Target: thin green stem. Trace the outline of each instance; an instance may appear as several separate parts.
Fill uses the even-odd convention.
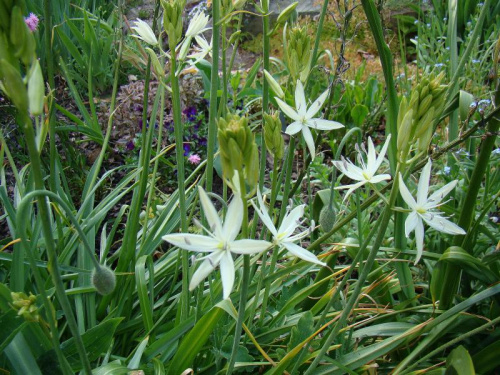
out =
[[[236,358],[241,337],[242,328],[245,315],[247,300],[248,289],[250,278],[250,255],[243,255],[243,275],[241,285],[239,304],[238,315],[234,336],[230,360],[228,364],[228,369],[226,373],[227,375],[231,375],[234,369]],[[246,196],[245,180],[242,172],[239,174],[240,184],[241,198],[243,202],[242,238],[247,238],[248,234],[248,204]],[[237,197],[233,198],[237,200]]]
[[[171,45],[171,72],[170,76],[171,80],[172,95],[173,115],[176,149],[177,171],[177,179],[179,195],[179,204],[181,227],[181,231],[186,233],[188,229],[186,210],[185,191],[184,151],[183,146],[183,136],[184,130],[181,115],[181,107],[179,81],[178,76],[176,72],[177,68],[177,57],[175,49],[175,45]],[[188,316],[189,304],[189,287],[187,275],[189,271],[188,258],[188,253],[184,250],[181,255],[182,263],[182,272],[183,276],[182,281],[181,314],[181,321],[186,320]]]
[[[215,148],[215,142],[217,131],[216,117],[217,111],[217,96],[219,81],[218,71],[219,51],[219,41],[220,27],[219,23],[220,15],[220,0],[213,0],[212,5],[212,21],[213,25],[212,34],[212,56],[211,81],[209,115],[208,137],[207,146],[206,187],[207,192],[212,192],[213,176],[213,171]]]

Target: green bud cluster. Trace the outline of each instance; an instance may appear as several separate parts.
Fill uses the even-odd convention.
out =
[[[285,59],[293,82],[295,82],[299,79],[304,82],[310,70],[310,65],[312,54],[311,55],[312,48],[311,46],[312,42],[306,28],[297,26],[289,30],[287,39],[285,37],[284,45]],[[287,35],[286,31],[284,31],[284,35]]]
[[[182,18],[186,0],[161,0],[161,4],[164,10],[163,17],[163,23],[164,29],[167,33],[171,49],[175,47],[182,37],[183,25],[183,18]]]
[[[279,116],[279,112],[274,112],[276,113],[268,114],[264,113],[264,137],[267,150],[272,154],[274,158],[282,159],[284,154],[284,140],[281,133],[281,129],[282,125]]]
[[[218,119],[218,138],[224,179],[230,184],[237,170],[239,176],[243,176],[246,182],[252,191],[256,188],[258,182],[259,166],[259,158],[258,149],[252,132],[248,124],[248,119],[244,117],[240,117],[236,115],[229,115],[229,117]]]
[[[39,322],[40,318],[38,307],[36,304],[36,296],[30,293],[28,297],[24,292],[11,292],[11,297],[12,299],[11,306],[16,310],[18,315],[23,317],[26,320],[32,322]]]
[[[36,58],[36,43],[34,37],[25,22],[22,9],[23,3],[17,0],[0,0],[0,88],[17,108],[19,112],[25,113],[29,110],[33,116],[42,114],[44,96],[44,84],[40,66]],[[22,75],[20,63],[24,64],[25,70],[28,74],[25,80]]]
[[[401,161],[404,161],[412,145],[417,144],[417,149],[419,153],[426,151],[432,137],[434,120],[440,115],[443,109],[447,85],[441,84],[444,78],[444,71],[435,77],[423,77],[419,84],[413,89],[409,101],[404,97],[400,104],[398,119],[398,137],[397,142],[398,154]]]

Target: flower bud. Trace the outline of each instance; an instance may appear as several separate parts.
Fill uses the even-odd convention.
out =
[[[294,2],[287,7],[279,14],[276,22],[278,23],[276,24],[283,24],[287,21],[290,16],[294,11],[298,4],[298,2]]]
[[[232,186],[231,182],[236,171],[243,176],[246,182],[253,191],[258,180],[259,164],[258,149],[251,130],[248,124],[247,118],[234,115],[229,115],[228,117],[219,119],[218,124],[218,136],[223,173],[223,177],[230,186]]]
[[[18,6],[14,6],[11,15],[10,40],[13,47],[14,55],[22,61],[27,67],[36,56],[35,52],[36,46],[34,38],[24,20],[21,10]]]
[[[18,315],[23,317],[26,320],[32,322],[38,322],[40,318],[38,307],[36,304],[36,296],[30,293],[29,297],[24,292],[11,292],[11,296],[12,300],[11,305],[17,312]]]
[[[281,127],[282,125],[277,112],[270,115],[265,113],[264,114],[264,137],[267,150],[277,159],[282,159],[284,152],[284,142],[283,138],[281,134]]]
[[[111,294],[114,290],[116,285],[116,277],[114,272],[109,268],[104,266],[100,266],[93,270],[92,277],[92,283],[95,288],[99,294],[103,295],[107,295]]]
[[[336,214],[333,208],[328,204],[321,209],[319,219],[320,226],[321,226],[324,232],[329,232],[333,227],[335,223],[336,219]]]
[[[154,72],[159,77],[163,77],[165,73],[163,68],[156,54],[152,49],[147,47],[145,50],[149,54]]]
[[[23,80],[18,70],[15,69],[10,63],[3,59],[0,62],[0,79],[2,82],[3,89],[5,93],[20,113],[28,111],[28,98],[26,88],[23,82]]]
[[[164,28],[167,32],[169,39],[169,44],[172,50],[176,45],[181,39],[182,35],[183,21],[182,16],[185,5],[185,0],[161,0],[161,4],[164,10],[163,17]]]
[[[271,88],[277,96],[281,99],[282,99],[286,96],[285,95],[280,85],[279,84],[270,73],[266,70],[264,70],[264,74],[267,81]]]
[[[36,116],[41,115],[43,111],[44,98],[45,90],[43,77],[40,65],[38,60],[35,60],[30,71],[28,79],[28,99],[29,111],[31,115]]]
[[[285,52],[285,57],[288,67],[294,83],[298,80],[304,81],[308,74],[310,69],[311,49],[311,39],[305,27],[293,27],[288,33],[288,42],[286,39],[284,44],[286,45]]]

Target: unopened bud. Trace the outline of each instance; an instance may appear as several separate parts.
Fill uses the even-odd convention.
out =
[[[283,24],[287,21],[290,16],[294,11],[298,4],[298,2],[294,2],[284,9],[279,15],[277,19],[277,24]]]
[[[281,134],[281,122],[278,113],[275,113],[271,115],[264,113],[264,136],[265,142],[267,149],[275,158],[279,159],[283,159],[284,149],[284,142],[283,138]]]
[[[2,82],[3,90],[20,113],[21,112],[26,112],[28,109],[28,98],[26,89],[19,71],[14,68],[10,63],[3,59],[0,62],[0,78]]]
[[[264,70],[264,74],[267,81],[271,88],[277,96],[281,99],[283,99],[285,95],[280,85],[279,84],[270,73],[266,70]]]
[[[182,34],[183,23],[182,16],[185,5],[185,0],[161,0],[161,4],[164,10],[163,18],[164,28],[168,34],[170,47],[175,49],[175,45],[181,40]]]
[[[114,290],[116,285],[116,277],[114,272],[109,268],[104,266],[100,266],[93,270],[92,277],[92,283],[95,288],[99,294],[103,295],[107,295],[111,294]]]
[[[28,94],[29,110],[31,115],[36,116],[43,114],[44,96],[45,92],[44,83],[43,77],[40,65],[38,60],[35,60],[31,69],[28,80]]]

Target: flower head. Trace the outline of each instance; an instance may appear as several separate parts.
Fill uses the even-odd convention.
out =
[[[132,35],[135,37],[141,39],[147,43],[154,46],[158,44],[158,41],[153,31],[149,25],[149,24],[144,21],[137,19],[134,23],[134,25],[130,28],[133,29],[137,34]]]
[[[209,16],[205,15],[205,13],[200,11],[194,15],[190,22],[187,30],[185,36],[186,39],[194,37],[203,32],[207,30],[208,30],[207,25],[209,20]]]
[[[314,254],[294,243],[310,234],[310,229],[294,235],[294,233],[301,224],[300,218],[304,215],[304,209],[305,205],[301,205],[295,208],[285,216],[278,230],[274,225],[266,209],[263,199],[259,190],[257,190],[257,198],[259,203],[259,207],[256,206],[252,200],[252,204],[259,217],[271,233],[273,236],[273,243],[278,246],[286,248],[292,254],[306,261],[323,266],[327,265],[319,260]]]
[[[163,236],[164,240],[185,250],[209,254],[202,258],[203,262],[195,272],[191,280],[189,287],[191,291],[204,279],[220,264],[220,269],[223,288],[223,299],[228,298],[232,290],[234,284],[235,274],[234,262],[231,253],[248,255],[262,252],[271,246],[270,242],[259,240],[252,240],[248,239],[236,240],[242,224],[243,216],[243,202],[237,194],[233,199],[228,208],[224,223],[222,223],[214,206],[203,188],[199,187],[200,201],[204,211],[210,230],[205,229],[208,235],[203,235],[182,233]]]
[[[430,159],[424,168],[419,179],[416,202],[403,181],[401,174],[399,175],[400,183],[399,187],[401,195],[406,203],[412,211],[409,215],[405,222],[405,233],[407,238],[412,231],[415,231],[416,242],[417,246],[417,256],[416,263],[418,262],[423,252],[424,230],[423,221],[433,228],[443,233],[461,235],[467,234],[464,230],[441,215],[441,213],[433,210],[439,206],[442,199],[450,193],[457,184],[457,180],[451,182],[439,189],[428,197],[431,168],[433,166]]]
[[[36,31],[39,23],[39,19],[34,13],[30,13],[28,17],[25,18],[25,22],[28,27],[30,30],[32,32]]]
[[[300,80],[297,80],[297,83],[295,93],[295,103],[296,109],[293,108],[280,99],[279,98],[275,98],[282,111],[294,121],[286,128],[285,132],[290,135],[293,135],[301,131],[311,154],[311,158],[314,159],[315,155],[315,146],[312,134],[309,128],[312,128],[318,130],[332,130],[342,128],[345,126],[337,122],[316,118],[314,118],[323,105],[328,95],[329,91],[328,89],[315,100],[308,109],[305,97],[304,88]]]
[[[198,165],[200,163],[201,159],[199,155],[197,154],[191,154],[188,158],[188,162],[193,165]]]
[[[358,150],[358,160],[361,166],[361,168],[355,165],[350,161],[342,157],[342,161],[333,161],[334,166],[349,178],[358,182],[354,184],[336,187],[336,189],[349,189],[343,200],[345,200],[356,189],[368,183],[371,184],[375,184],[392,178],[389,174],[384,174],[376,175],[377,171],[382,163],[384,159],[390,141],[391,135],[389,135],[377,158],[374,145],[370,136],[368,139],[368,148],[366,164],[363,159],[361,151]]]

